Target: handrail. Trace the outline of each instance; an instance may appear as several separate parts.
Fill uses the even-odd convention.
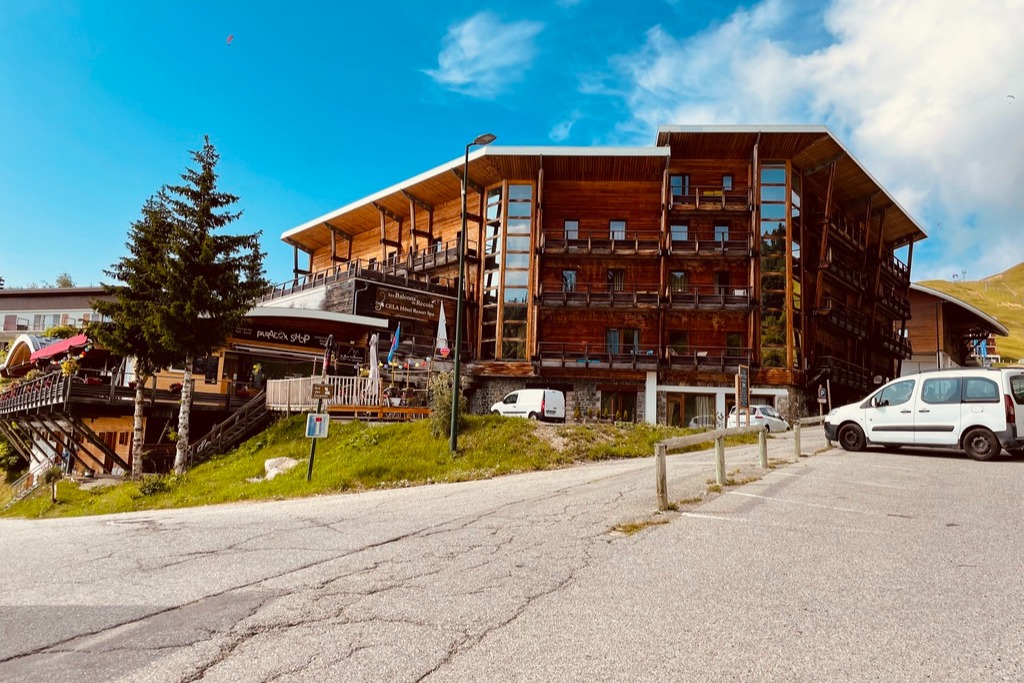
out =
[[[189,445],[188,454],[188,462],[190,467],[194,464],[197,458],[213,448],[222,449],[225,437],[230,430],[239,425],[246,427],[255,423],[267,415],[266,391],[262,390],[241,408],[235,412],[223,421],[217,424],[203,437]]]

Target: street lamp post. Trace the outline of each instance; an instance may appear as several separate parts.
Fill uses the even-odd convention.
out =
[[[462,347],[462,331],[463,325],[465,261],[467,221],[468,168],[470,147],[483,146],[495,141],[496,135],[486,133],[478,136],[465,146],[464,160],[461,187],[461,230],[458,242],[458,286],[453,375],[450,438],[450,451],[454,455],[457,451],[459,400],[461,392],[460,381],[460,359]]]

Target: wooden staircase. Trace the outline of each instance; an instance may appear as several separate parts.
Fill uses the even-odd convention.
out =
[[[265,391],[261,391],[242,407],[225,420],[212,428],[206,435],[189,445],[187,466],[190,468],[215,454],[224,452],[264,429],[272,419],[273,413],[267,408]]]

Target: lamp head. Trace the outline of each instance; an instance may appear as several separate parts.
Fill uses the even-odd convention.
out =
[[[481,146],[489,144],[495,140],[496,136],[490,133],[485,133],[476,137],[471,144]]]

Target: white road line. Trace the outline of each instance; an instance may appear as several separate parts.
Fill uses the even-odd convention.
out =
[[[854,480],[850,480],[830,478],[830,481],[844,481],[864,486],[878,487],[882,488],[898,490],[911,490],[907,487]],[[775,474],[778,476],[787,476],[796,478],[800,478],[810,476],[806,474],[793,474],[779,471]]]
[[[725,495],[733,495],[760,499],[768,501],[816,508],[874,516],[878,516],[879,513],[869,511],[810,503],[780,498],[764,496],[736,491],[728,491]]]
[[[749,520],[745,518],[733,517],[727,517],[715,515],[689,512],[681,512],[681,516],[694,518],[715,520],[746,523]]]

